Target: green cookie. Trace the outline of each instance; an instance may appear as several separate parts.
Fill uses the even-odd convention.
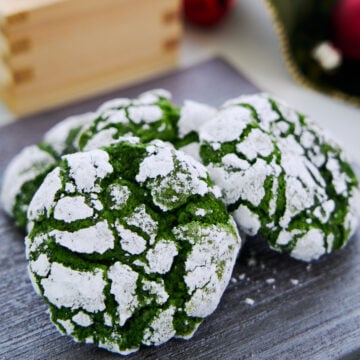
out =
[[[29,208],[30,232],[26,240],[26,247],[30,274],[34,287],[49,305],[51,319],[60,331],[71,336],[77,341],[94,343],[111,351],[125,354],[135,351],[142,345],[160,345],[173,337],[190,338],[202,320],[214,311],[229,280],[241,243],[234,222],[219,198],[219,191],[212,184],[204,167],[190,157],[159,141],[145,145],[139,144],[123,142],[110,147],[64,156],[58,167],[48,175],[33,198]]]

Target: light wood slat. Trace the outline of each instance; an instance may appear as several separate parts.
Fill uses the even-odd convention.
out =
[[[12,4],[7,1],[0,6],[0,12],[9,21],[2,26],[0,33],[4,39],[0,43],[0,94],[12,111],[22,114],[61,103],[73,98],[91,94],[139,79],[142,75],[148,76],[175,66],[182,32],[182,28],[179,13],[180,0],[53,0],[34,0],[29,2],[29,12],[23,12],[25,2],[14,0]]]
[[[103,71],[108,71],[116,67],[124,66],[133,62],[158,54],[164,51],[167,43],[174,40],[180,42],[181,36],[181,26],[179,22],[166,26],[156,19],[145,20],[146,12],[139,12],[141,16],[139,21],[135,23],[130,20],[123,21],[121,16],[118,23],[116,14],[110,19],[106,26],[101,26],[101,23],[95,17],[93,22],[88,18],[75,29],[61,28],[51,36],[51,41],[41,44],[41,39],[30,38],[30,49],[24,53],[8,58],[8,66],[14,71],[31,66],[34,72],[34,77],[31,82],[20,84],[19,92],[36,89],[51,84],[61,84],[88,76],[96,76]],[[130,19],[136,14],[128,14]]]
[[[73,100],[100,93],[112,89],[116,87],[152,77],[158,74],[174,68],[176,65],[178,57],[178,50],[177,49],[166,53],[162,52],[151,58],[147,58],[129,65],[124,66],[102,73],[95,77],[89,77],[85,78],[80,81],[73,81],[65,83],[61,86],[48,86],[38,87],[32,91],[30,87],[28,92],[19,93],[17,87],[10,88],[2,94],[4,101],[7,105],[15,114],[20,115],[28,114],[43,109],[47,109],[56,105],[60,105]]]
[[[178,0],[153,0],[149,1],[143,0],[51,0],[4,0],[8,8],[2,11],[0,6],[0,16],[3,20],[2,30],[9,36],[34,32],[38,28],[56,26],[60,23],[64,23],[86,17],[92,14],[108,10],[110,11],[120,7],[124,12],[128,8],[139,8],[145,6],[151,6],[152,10],[148,15],[154,14],[158,11],[161,12],[167,9],[171,10],[175,8],[179,11],[181,2]],[[16,5],[20,1],[22,6]],[[35,1],[36,6],[32,5]]]

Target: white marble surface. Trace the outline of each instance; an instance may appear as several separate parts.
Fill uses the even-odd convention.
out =
[[[201,29],[186,25],[183,44],[181,52],[180,65],[186,66],[215,55],[221,55],[246,75],[261,88],[282,98],[299,110],[309,115],[315,119],[324,127],[334,134],[343,145],[354,160],[360,163],[360,142],[358,138],[360,133],[360,108],[355,107],[313,91],[304,88],[295,83],[288,73],[281,57],[277,38],[263,0],[238,0],[236,7],[223,24],[213,29]],[[14,120],[11,114],[0,103],[0,126]]]

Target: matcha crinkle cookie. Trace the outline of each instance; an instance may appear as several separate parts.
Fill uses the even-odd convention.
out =
[[[240,228],[250,235],[259,234],[267,240],[273,249],[290,253],[292,257],[309,262],[344,246],[357,228],[360,215],[360,202],[358,181],[340,146],[326,133],[312,121],[283,103],[265,94],[243,96],[227,101],[214,119],[200,129],[201,147],[201,157],[213,179],[222,189],[224,199],[229,209],[233,214]]]
[[[136,136],[140,138],[142,142],[147,142],[157,139],[168,141],[176,138],[176,126],[179,116],[179,109],[170,102],[171,94],[165,90],[157,89],[142,94],[136,99],[121,98],[109,100],[100,106],[97,111],[98,116],[96,120],[83,129],[78,139],[78,146],[79,150],[84,151],[90,150],[120,142],[125,138],[131,136]]]
[[[219,196],[219,190],[212,183],[205,168],[190,157],[159,141],[143,145],[133,138],[131,143],[122,142],[109,147],[64,156],[58,166],[49,173],[31,201],[28,212],[30,232],[26,239],[26,249],[33,286],[48,304],[52,321],[62,333],[69,335],[77,341],[92,343],[111,351],[126,354],[137,350],[142,345],[159,345],[174,337],[190,338],[204,318],[214,311],[229,280],[241,243],[236,227]]]
[[[199,159],[198,152],[199,145],[198,132],[201,125],[210,119],[217,112],[214,108],[204,104],[190,100],[186,100],[181,108],[174,105],[171,101],[171,94],[163,89],[155,89],[144,93],[135,99],[121,98],[109,100],[100,106],[97,111],[98,116],[96,120],[87,126],[83,128],[78,138],[78,149],[84,151],[90,150],[120,142],[134,136],[139,137],[143,143],[158,139],[172,143],[177,148]]]
[[[32,197],[46,175],[57,163],[62,155],[68,154],[83,150],[89,150],[131,139],[135,136],[140,138],[142,142],[148,142],[156,139],[160,139],[170,142],[177,148],[193,156],[199,160],[198,151],[199,145],[197,132],[201,124],[209,119],[215,113],[215,109],[207,105],[188,100],[180,109],[170,102],[171,95],[168,91],[161,89],[154,89],[141,94],[137,99],[119,98],[110,100],[102,104],[96,112],[90,112],[69,117],[55,125],[45,133],[41,143],[26,148],[10,162],[4,178],[2,189],[2,203],[8,214],[14,217],[16,222],[21,228],[25,228],[27,223],[26,214],[27,208]]]
[[[27,224],[27,208],[33,196],[45,177],[56,165],[60,159],[61,155],[76,151],[74,144],[75,139],[81,127],[94,119],[94,113],[87,113],[79,115],[72,116],[58,123],[45,133],[43,140],[39,144],[27,146],[17,155],[12,160],[7,167],[4,174],[1,192],[1,202],[4,209],[9,215],[14,217],[15,221],[19,227],[25,229]]]
[[[7,167],[3,177],[3,181],[1,191],[1,200],[2,206],[8,215],[12,216],[19,227],[26,228],[27,222],[27,209],[32,197],[49,171],[55,167],[57,161],[56,156],[51,148],[47,145],[42,143],[38,145],[33,145],[25,147],[21,152],[14,157]]]

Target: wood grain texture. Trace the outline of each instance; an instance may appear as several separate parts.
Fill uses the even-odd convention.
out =
[[[181,0],[75,0],[69,0],[0,0],[0,17],[4,17],[3,25],[0,20],[0,96],[6,105],[17,115],[23,115],[65,104],[73,99],[81,99],[118,88],[175,68],[177,64],[182,33],[182,24],[180,14]],[[26,11],[26,1],[29,7]],[[19,11],[25,6],[25,11]]]
[[[126,359],[311,359],[360,359],[360,236],[358,232],[346,248],[309,266],[303,263],[273,252],[260,239],[248,239],[241,253],[233,275],[237,280],[230,283],[217,310],[202,325],[190,341],[175,340],[156,348],[144,348]],[[119,356],[99,349],[94,346],[74,343],[70,338],[60,335],[49,321],[45,303],[34,293],[27,276],[22,234],[0,209],[0,359],[118,359]],[[178,71],[157,79],[106,95],[33,116],[25,121],[7,126],[0,130],[0,177],[9,160],[23,147],[39,140],[46,129],[56,122],[71,114],[92,110],[105,100],[117,96],[135,96],[140,92],[156,87],[164,87],[173,92],[175,101],[180,104],[186,97],[219,106],[226,98],[256,91],[255,87],[222,60],[215,59],[184,70]],[[248,297],[255,301],[253,306],[247,305],[244,301]],[[274,277],[275,283],[271,285],[265,281]],[[292,283],[292,279],[299,280],[298,286]]]

